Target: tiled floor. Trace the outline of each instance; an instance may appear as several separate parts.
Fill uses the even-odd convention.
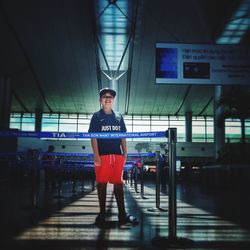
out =
[[[250,249],[250,238],[249,215],[243,215],[240,220],[238,216],[232,217],[233,213],[223,213],[223,209],[227,210],[226,198],[220,202],[218,197],[214,194],[202,192],[197,185],[178,185],[177,194],[177,239],[186,239],[185,244],[171,240],[167,242],[168,236],[168,211],[168,198],[167,194],[161,194],[160,210],[155,207],[155,186],[148,182],[145,188],[145,195],[144,199],[129,185],[125,185],[126,205],[128,212],[136,216],[140,221],[138,225],[124,225],[120,227],[117,221],[117,208],[111,185],[108,186],[107,205],[108,221],[104,227],[98,227],[93,223],[98,211],[98,203],[96,191],[91,191],[90,186],[84,195],[80,193],[72,195],[70,188],[65,187],[63,200],[53,199],[53,192],[40,199],[38,208],[24,206],[19,210],[12,207],[13,211],[7,211],[8,206],[2,206],[1,218],[4,218],[3,213],[12,214],[9,226],[7,218],[3,222],[1,230],[1,249],[13,248],[18,249],[173,249],[181,249],[185,248],[196,249]],[[23,200],[27,195],[27,191],[24,197],[17,196],[10,199],[13,207],[15,203],[29,204]],[[244,216],[245,222],[241,221]],[[4,202],[8,201],[6,196]],[[224,202],[224,207],[220,204]],[[231,204],[235,203],[232,199]]]

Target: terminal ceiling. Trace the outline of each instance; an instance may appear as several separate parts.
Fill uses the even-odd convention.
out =
[[[10,81],[12,96],[11,112],[35,112],[36,108],[51,113],[75,113],[90,114],[99,109],[99,98],[98,93],[100,88],[109,86],[115,77],[118,91],[117,101],[119,112],[130,115],[183,115],[187,112],[191,112],[195,115],[213,115],[213,104],[214,86],[208,85],[155,85],[155,46],[156,42],[177,43],[202,43],[209,44],[214,43],[222,33],[224,28],[242,1],[214,0],[177,0],[173,1],[161,0],[70,0],[1,0],[0,5],[0,76],[3,81]],[[249,29],[241,42],[249,43]]]

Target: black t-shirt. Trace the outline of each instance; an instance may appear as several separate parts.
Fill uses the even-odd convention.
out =
[[[101,108],[98,112],[94,113],[91,119],[91,120],[88,132],[126,132],[126,128],[123,117],[120,113],[112,111],[112,114],[105,114],[105,112]],[[99,152],[100,155],[115,154],[122,154],[121,143],[121,139],[119,138],[117,139],[97,139]]]

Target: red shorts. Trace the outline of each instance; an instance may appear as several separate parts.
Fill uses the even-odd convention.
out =
[[[124,161],[125,159],[123,155],[115,155],[111,154],[113,155],[102,155],[100,156],[101,160],[101,165],[99,166],[95,166],[96,183],[107,183],[109,182],[113,184],[119,184],[123,183],[122,174],[123,173]]]

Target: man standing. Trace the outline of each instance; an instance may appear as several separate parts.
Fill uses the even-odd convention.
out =
[[[127,150],[126,145],[126,138],[118,139],[98,139],[92,138],[91,141],[94,157],[95,171],[97,185],[97,189],[100,209],[100,212],[95,220],[96,224],[101,224],[105,223],[106,209],[106,196],[107,184],[108,182],[114,184],[114,192],[118,208],[118,218],[120,224],[131,223],[136,222],[136,218],[126,213],[124,202],[124,198],[122,174],[124,165],[126,161]],[[112,110],[112,106],[116,95],[115,91],[109,88],[105,88],[100,91],[100,102],[102,107],[99,111],[94,113],[90,123],[89,132],[126,132],[126,127],[123,118],[121,114]]]

